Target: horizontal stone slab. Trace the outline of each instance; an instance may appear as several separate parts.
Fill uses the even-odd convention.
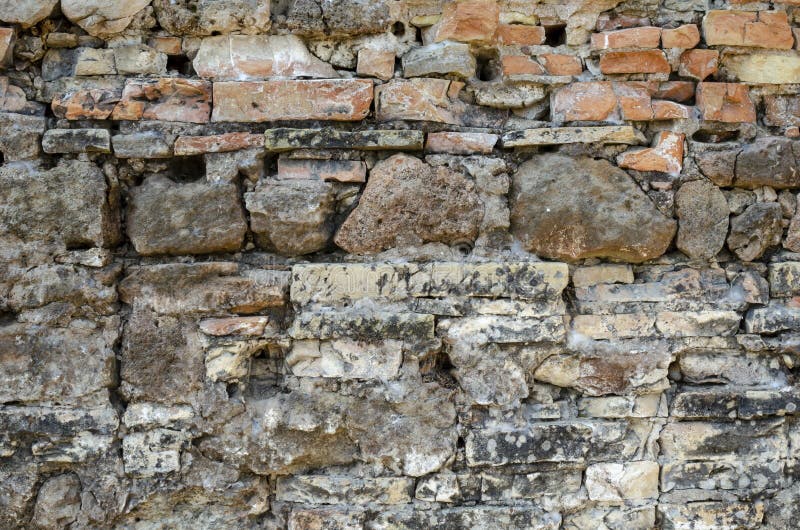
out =
[[[302,180],[318,180],[355,183],[362,183],[366,181],[367,168],[365,162],[358,160],[328,160],[306,159],[290,159],[281,157],[278,161],[277,179]]]
[[[427,340],[434,338],[434,315],[380,311],[363,311],[352,309],[350,310],[309,312],[301,313],[296,316],[293,324],[288,333],[294,340],[311,339],[328,339],[347,338],[378,341],[388,339]]]
[[[374,379],[389,380],[398,375],[403,355],[403,341],[388,339],[374,343],[345,339],[329,341],[309,340],[297,340],[293,342],[290,350],[286,356],[286,364],[294,375],[304,377],[340,378],[345,379]]]
[[[344,131],[329,129],[305,129],[278,128],[265,131],[264,145],[267,151],[277,152],[298,149],[345,149],[368,150],[423,150],[424,132],[417,130],[379,130],[357,131]]]
[[[264,142],[263,135],[241,132],[217,135],[205,136],[182,136],[177,138],[174,147],[174,152],[175,156],[187,156],[210,153],[215,153],[230,152],[250,148],[263,147]]]
[[[105,129],[50,129],[44,133],[42,140],[42,147],[45,153],[52,154],[87,153],[111,153],[111,139],[109,131]]]
[[[315,504],[364,504],[368,503],[385,504],[403,504],[411,502],[411,496],[414,485],[414,479],[407,477],[390,477],[362,478],[354,476],[340,475],[300,475],[287,477],[279,477],[276,486],[276,501]]]
[[[379,297],[397,300],[413,297],[474,296],[481,297],[505,297],[525,299],[551,299],[559,297],[569,281],[567,264],[546,262],[514,263],[468,263],[440,262],[427,264],[310,264],[298,265],[293,268],[291,296],[293,302],[303,304],[311,302],[332,303],[355,299]]]
[[[479,317],[468,317],[456,320],[449,324],[447,331],[447,337],[450,342],[465,341],[471,344],[478,344],[493,343],[504,344],[550,342],[561,342],[567,337],[562,316],[553,316],[541,318],[526,318],[502,316],[481,316]]]
[[[215,82],[213,88],[213,96],[214,106],[212,114],[212,122],[262,122],[288,120],[311,120],[356,121],[364,119],[369,113],[373,97],[373,84],[372,80],[348,79],[346,80],[282,80],[258,82]]]
[[[576,143],[631,144],[646,144],[646,139],[640,131],[630,126],[603,126],[601,127],[566,127],[529,129],[509,132],[503,135],[502,144],[504,148],[527,147]]]
[[[787,330],[794,331],[800,330],[800,308],[790,307],[776,303],[771,303],[769,306],[753,308],[747,314],[745,318],[745,329],[747,333],[765,333],[769,334]]]

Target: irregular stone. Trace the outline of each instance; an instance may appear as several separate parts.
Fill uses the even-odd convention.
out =
[[[63,528],[75,522],[81,507],[81,483],[77,475],[72,472],[51,477],[44,482],[40,488],[37,497],[32,522],[36,528]]]
[[[289,272],[269,270],[241,270],[235,262],[208,262],[192,264],[172,263],[128,268],[128,275],[119,284],[120,299],[125,303],[151,309],[159,314],[178,315],[185,313],[215,314],[230,313],[250,314],[260,312],[266,308],[283,306],[288,290]]]
[[[380,130],[358,131],[341,131],[333,129],[298,129],[278,128],[265,131],[265,145],[267,150],[272,152],[306,148],[311,149],[348,149],[372,151],[377,150],[423,150],[424,132],[417,130]]]
[[[657,462],[647,461],[638,461],[626,463],[610,463],[594,464],[587,467],[586,472],[586,486],[590,500],[617,502],[628,500],[638,500],[656,498],[659,494],[659,466]]]
[[[586,287],[599,284],[612,284],[616,283],[629,284],[634,283],[634,275],[631,265],[603,264],[594,266],[580,267],[575,269],[572,274],[572,284],[576,287]]]
[[[665,523],[675,528],[755,528],[760,527],[764,516],[764,505],[760,503],[751,503],[729,502],[691,502],[683,504],[665,504],[659,508]]]
[[[127,80],[121,100],[113,110],[112,120],[154,120],[199,123],[208,123],[211,110],[211,85],[206,81],[174,78],[162,78],[150,80]]]
[[[286,27],[296,33],[327,37],[331,35],[349,37],[356,35],[382,33],[389,28],[397,15],[395,11],[396,7],[388,0],[374,0],[369,2],[362,0],[340,0],[336,2],[328,2],[317,0],[290,0],[286,15]]]
[[[661,334],[666,337],[705,336],[713,337],[734,335],[738,330],[741,317],[736,311],[718,311],[710,310],[697,312],[659,312],[656,316],[656,327]]]
[[[185,440],[185,434],[167,429],[155,429],[147,432],[127,434],[122,441],[122,449],[125,472],[133,476],[146,477],[178,471],[180,467],[180,450]]]
[[[118,47],[113,50],[116,70],[120,75],[130,74],[139,75],[145,74],[150,75],[161,75],[166,74],[167,64],[167,55],[145,45],[131,45]]]
[[[800,100],[794,96],[774,95],[765,95],[764,98],[765,111],[764,120],[765,125],[774,126],[796,126],[800,125]]]
[[[537,506],[466,506],[427,511],[406,509],[401,511],[386,511],[380,514],[372,523],[378,529],[401,528],[481,528],[496,527],[511,530],[522,530],[533,528],[544,530],[555,530],[559,528],[561,523],[561,515],[557,512],[546,511]]]
[[[770,295],[774,297],[788,297],[800,294],[800,262],[792,261],[787,262],[775,263],[769,264],[769,271],[768,275]]]
[[[758,203],[751,205],[741,214],[731,218],[731,229],[727,240],[728,246],[739,258],[745,261],[751,261],[761,257],[768,248],[780,244],[782,235],[782,213],[779,203]]]
[[[175,429],[183,428],[190,425],[195,416],[191,407],[186,405],[170,406],[161,405],[156,403],[140,403],[130,403],[125,411],[122,420],[125,426],[129,428],[138,427],[142,428],[163,427]]]
[[[786,330],[795,330],[800,329],[800,310],[777,303],[771,303],[769,306],[754,308],[749,311],[745,319],[745,328],[748,333],[763,333],[770,334]]]
[[[794,41],[786,12],[776,11],[764,11],[756,12],[713,10],[707,13],[703,20],[703,31],[705,39],[707,45],[723,45],[789,49],[793,47]]]
[[[154,132],[145,132],[122,135],[116,135],[111,138],[115,156],[122,159],[127,158],[150,159],[169,158],[173,156],[172,146],[168,144],[166,138],[161,134]]]
[[[203,36],[217,34],[242,33],[249,34],[266,33],[270,28],[270,0],[201,0],[194,2],[187,0],[153,0],[153,6],[160,25],[173,35]]]
[[[282,477],[278,479],[276,486],[276,499],[285,502],[320,504],[364,504],[368,503],[385,504],[403,504],[411,502],[411,493],[413,486],[413,479],[400,477],[359,478],[342,475],[336,476],[322,475],[302,475],[290,477]]]
[[[668,423],[661,432],[659,441],[665,461],[673,460],[726,459],[741,459],[770,453],[775,458],[780,458],[786,453],[785,438],[780,427],[780,422],[770,421],[750,422],[746,427],[732,423],[719,423],[691,421]]]
[[[758,138],[752,143],[745,145],[736,159],[734,186],[752,189],[764,186],[780,189],[800,187],[800,173],[798,159],[794,154],[793,150],[795,143],[789,139],[777,137]]]
[[[404,77],[422,77],[434,74],[450,74],[469,79],[475,75],[476,61],[470,52],[469,46],[465,44],[446,41],[412,49],[402,57],[402,62]]]
[[[45,171],[29,166],[6,164],[0,168],[0,217],[0,233],[18,238],[25,241],[58,241],[66,247],[113,246],[118,240],[118,217],[113,208],[116,200],[109,191],[102,171],[91,162],[61,160],[55,168]]]
[[[735,175],[735,167],[736,161],[739,151],[731,149],[727,149],[720,151],[704,151],[695,153],[694,159],[703,175],[705,175],[715,186],[726,187],[731,186]]]
[[[683,184],[676,194],[675,199],[676,212],[678,219],[678,230],[676,244],[679,249],[692,259],[707,261],[715,257],[720,251],[724,245],[728,231],[729,217],[729,207],[724,195],[717,187],[705,180],[698,180]]]
[[[731,83],[718,83],[702,82],[697,85],[696,101],[703,119],[707,120],[733,123],[750,122],[756,122],[756,114],[754,105],[749,96],[749,91],[746,85]]]
[[[25,28],[30,27],[49,16],[53,11],[59,0],[0,0],[0,20],[12,24],[19,24]]]
[[[204,38],[193,62],[194,69],[200,77],[217,81],[243,81],[265,79],[273,77],[292,78],[298,77],[315,78],[339,78],[339,74],[328,64],[313,56],[308,50],[302,40],[293,35],[226,35]]]
[[[71,21],[87,31],[90,35],[104,37],[119,33],[126,29],[137,13],[149,5],[151,0],[135,0],[131,1],[115,0],[110,1],[86,0],[61,0],[61,9],[64,15]]]
[[[657,416],[661,400],[661,394],[646,394],[639,396],[616,396],[594,397],[581,397],[578,402],[578,409],[581,416],[605,418],[648,417]]]
[[[313,339],[328,339],[351,338],[357,340],[405,339],[410,341],[432,339],[434,335],[434,322],[433,315],[413,313],[395,313],[377,310],[363,310],[352,309],[336,311],[305,312],[297,315],[288,333],[294,340]]]
[[[50,327],[34,324],[13,323],[0,326],[0,349],[4,352],[0,358],[0,403],[42,401],[73,404],[111,387],[114,383],[114,354],[113,347],[119,336],[118,324],[113,318],[98,323],[96,329]]]
[[[278,173],[275,177],[282,180],[319,180],[352,183],[362,183],[366,181],[366,164],[360,161],[350,160],[299,160],[283,158],[278,158]]]
[[[542,26],[537,26],[522,24],[504,24],[502,23],[498,25],[495,37],[496,41],[500,44],[507,45],[532,46],[544,44],[546,40],[546,29]]]
[[[737,55],[729,54],[723,55],[722,65],[726,73],[734,79],[745,83],[762,84],[779,84],[800,83],[800,56],[777,53],[769,53],[764,52],[744,55]]]
[[[357,121],[365,118],[369,112],[373,96],[373,84],[371,80],[349,79],[345,80],[288,80],[257,82],[214,82],[214,107],[211,121],[256,122],[287,120],[314,120]]]
[[[441,242],[451,244],[463,241],[474,241],[478,235],[478,229],[483,216],[483,207],[472,182],[463,175],[444,167],[433,168],[416,158],[403,154],[398,154],[378,163],[371,171],[369,180],[356,208],[340,227],[335,237],[336,244],[351,253],[374,253],[388,248],[421,242]],[[416,192],[425,189],[425,201],[420,201]]]
[[[13,50],[15,38],[15,33],[13,28],[0,27],[0,68],[10,64],[13,58]]]
[[[302,255],[322,250],[327,246],[334,231],[333,219],[335,194],[332,185],[324,182],[309,180],[287,180],[278,182],[263,180],[258,183],[254,191],[245,193],[245,205],[250,214],[251,227],[259,246],[285,255]]]
[[[211,185],[200,182],[177,184],[162,176],[154,176],[149,178],[140,186],[131,190],[130,203],[127,219],[127,232],[137,252],[143,255],[174,254],[197,254],[235,251],[240,248],[247,228],[243,211],[236,186],[228,184]]]
[[[544,145],[556,145],[576,143],[627,144],[636,144],[645,142],[644,134],[630,126],[601,126],[599,127],[561,127],[530,129],[509,132],[503,135],[503,147],[530,147]]]
[[[302,340],[293,342],[291,349],[286,357],[286,363],[294,375],[302,377],[317,377],[351,379],[373,379],[388,380],[397,377],[402,360],[403,342],[395,340],[387,340],[376,344],[342,339],[330,341]]]
[[[356,71],[358,75],[366,77],[375,77],[383,81],[387,81],[394,76],[396,54],[391,51],[384,51],[365,48],[359,51]]]
[[[547,154],[537,156],[522,165],[514,176],[511,198],[511,229],[526,249],[544,257],[571,260],[593,257],[606,257],[635,262],[639,262],[659,256],[667,249],[675,232],[676,223],[659,213],[629,176],[606,161]],[[581,194],[565,192],[574,189],[582,190]]]
[[[487,133],[432,132],[427,135],[425,150],[429,152],[467,155],[474,154],[491,154],[500,136]]]
[[[445,472],[421,478],[417,483],[415,494],[416,499],[432,502],[443,502],[448,503],[455,502],[461,495],[459,483],[456,474]]]
[[[111,153],[111,138],[108,129],[51,129],[46,131],[42,139],[42,147],[45,153],[52,154],[83,153],[93,152],[96,153]]]
[[[683,166],[684,142],[686,135],[665,131],[660,133],[656,139],[654,147],[624,153],[618,157],[618,165],[622,168],[634,169],[640,171],[658,171],[678,175],[681,171]]]

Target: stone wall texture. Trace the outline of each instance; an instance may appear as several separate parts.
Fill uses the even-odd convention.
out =
[[[0,529],[526,530],[795,529],[800,517],[800,0],[0,0]]]

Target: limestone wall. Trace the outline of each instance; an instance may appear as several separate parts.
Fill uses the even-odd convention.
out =
[[[644,0],[102,0],[100,0],[0,0],[0,530],[29,529],[520,529],[795,529],[800,519],[800,389],[796,383],[800,358],[800,1]]]

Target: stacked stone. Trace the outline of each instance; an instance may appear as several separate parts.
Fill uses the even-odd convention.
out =
[[[786,529],[798,526],[799,388],[796,381],[800,335],[800,1],[496,0],[0,0],[0,528],[92,529],[111,528],[395,529],[400,528],[597,529]]]

